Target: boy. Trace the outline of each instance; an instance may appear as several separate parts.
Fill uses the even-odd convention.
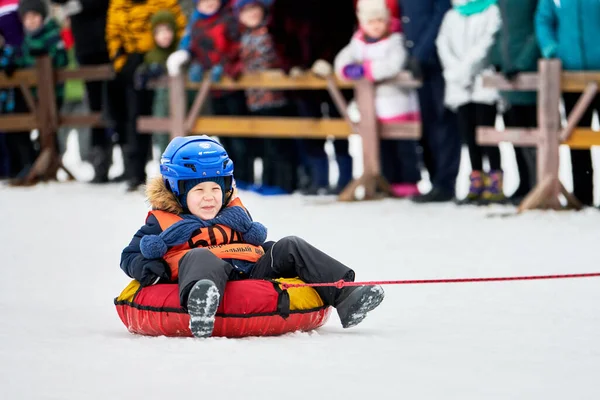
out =
[[[227,281],[237,279],[269,279],[277,277],[298,277],[308,283],[347,281],[354,281],[354,271],[296,236],[286,237],[276,242],[265,243],[267,232],[263,225],[253,221],[235,192],[233,184],[233,162],[220,144],[204,135],[174,138],[161,158],[161,176],[149,183],[147,193],[152,209],[142,227],[121,254],[121,267],[127,275],[146,286],[161,282],[177,281],[179,286],[180,304],[190,313],[190,328],[195,337],[209,337],[212,333],[217,309]],[[362,286],[339,289],[332,286],[315,288],[324,303],[336,307],[343,327],[348,328],[356,325],[383,301],[384,293],[380,286]]]

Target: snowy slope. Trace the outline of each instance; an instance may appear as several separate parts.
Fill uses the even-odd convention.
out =
[[[22,189],[0,188],[0,247],[2,258],[0,289],[0,399],[318,399],[599,399],[600,387],[595,379],[600,368],[600,279],[406,286],[386,286],[386,300],[358,328],[342,330],[335,312],[323,329],[310,333],[298,333],[276,338],[216,339],[202,340],[140,337],[129,334],[118,318],[112,300],[129,281],[118,267],[120,252],[143,222],[147,208],[141,193],[124,195],[121,186],[92,187],[83,183],[61,183]],[[254,216],[268,226],[271,240],[294,234],[301,236],[356,269],[358,280],[517,275],[600,271],[597,248],[600,213],[595,209],[577,213],[532,213],[516,218],[488,218],[489,209],[459,208],[452,205],[416,206],[405,200],[347,204],[323,204],[297,196],[266,199],[246,192],[242,197]]]

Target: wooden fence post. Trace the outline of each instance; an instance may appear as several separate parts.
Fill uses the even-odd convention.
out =
[[[185,77],[183,73],[178,75],[169,77],[169,84],[168,88],[169,92],[169,102],[171,123],[170,134],[171,139],[180,136],[185,136],[186,132],[185,128],[186,112],[186,104]]]
[[[48,55],[36,58],[37,88],[37,96],[36,119],[39,136],[41,151],[27,175],[23,181],[14,182],[15,185],[23,185],[27,186],[35,184],[40,180],[56,180],[56,173],[61,165],[56,146],[56,134],[58,127],[58,114],[56,106],[55,81],[53,68],[51,59]],[[70,174],[68,178],[73,178]]]
[[[537,149],[538,181],[535,189],[527,195],[519,207],[519,212],[540,207],[544,208],[561,209],[561,205],[558,196],[561,192],[561,184],[559,180],[559,137],[561,128],[559,110],[561,94],[561,62],[557,60],[546,60],[542,59],[538,61],[539,77],[537,107],[539,132]]]
[[[363,79],[356,82],[354,93],[357,104],[360,111],[360,121],[358,124],[358,130],[362,139],[363,159],[364,170],[361,178],[355,180],[348,185],[339,196],[339,201],[350,201],[355,199],[355,192],[358,186],[363,185],[365,189],[365,199],[372,199],[376,197],[376,190],[378,185],[386,186],[384,181],[380,173],[380,144],[379,139],[378,124],[375,107],[375,85],[371,82]]]

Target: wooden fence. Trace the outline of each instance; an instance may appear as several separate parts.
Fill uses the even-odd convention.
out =
[[[217,83],[211,82],[209,75],[200,83],[188,83],[183,76],[164,78],[154,83],[152,87],[169,87],[170,116],[166,118],[142,117],[138,118],[138,130],[143,133],[162,132],[168,131],[172,137],[182,136],[190,134],[202,134],[222,136],[258,137],[307,138],[347,138],[353,134],[358,134],[362,137],[364,168],[363,175],[349,184],[339,196],[340,201],[356,200],[355,192],[360,185],[365,187],[365,199],[379,198],[377,188],[389,195],[389,186],[380,173],[379,138],[418,139],[421,134],[421,123],[379,124],[375,114],[375,84],[366,80],[361,80],[354,83],[339,81],[332,76],[322,78],[309,74],[296,77],[289,77],[279,70],[271,70],[255,74],[248,74],[235,81],[225,78]],[[199,116],[200,111],[211,89],[226,90],[243,90],[249,88],[259,88],[275,90],[327,90],[342,118],[332,119],[277,117]],[[353,123],[347,113],[347,104],[339,88],[353,88],[361,118],[358,124]],[[394,81],[405,88],[418,88],[421,84],[408,73],[401,73]],[[189,112],[187,111],[186,90],[197,90],[196,96]]]
[[[477,134],[478,143],[484,145],[496,145],[502,142],[511,142],[514,146],[537,147],[537,184],[518,207],[519,212],[536,208],[549,209],[561,209],[559,194],[563,194],[567,200],[569,208],[581,209],[581,203],[570,193],[565,188],[559,180],[559,147],[561,143],[577,149],[589,149],[593,146],[600,146],[600,132],[593,131],[589,128],[577,128],[577,124],[597,93],[600,80],[600,72],[562,72],[560,60],[543,60],[539,61],[539,73],[520,73],[513,83],[498,75],[484,77],[484,86],[511,91],[537,91],[538,128],[512,128],[501,131],[487,127],[479,127]],[[568,117],[566,126],[561,126],[559,107],[562,92],[582,92],[580,99]]]
[[[32,185],[40,181],[55,180],[58,169],[66,170],[69,179],[74,179],[73,175],[63,166],[56,147],[56,135],[59,128],[63,126],[103,126],[101,113],[93,113],[86,115],[61,115],[57,109],[56,102],[55,85],[71,79],[78,79],[86,81],[102,81],[114,78],[114,73],[110,65],[80,67],[76,69],[53,70],[51,59],[47,56],[37,57],[35,67],[27,70],[18,70],[10,78],[0,71],[0,89],[19,88],[29,109],[29,113],[21,113],[0,115],[0,131],[12,134],[29,134],[32,130],[37,129],[39,133],[41,151],[30,171],[24,179],[11,183],[15,185]],[[36,97],[31,92],[32,87],[36,87]]]

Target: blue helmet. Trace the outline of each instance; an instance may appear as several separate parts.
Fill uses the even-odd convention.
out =
[[[182,188],[182,183],[187,180],[220,177],[225,178],[226,192],[231,190],[234,166],[225,149],[215,140],[205,135],[197,136],[177,137],[171,141],[162,156],[160,164],[160,172],[166,186],[175,196],[179,196]]]

